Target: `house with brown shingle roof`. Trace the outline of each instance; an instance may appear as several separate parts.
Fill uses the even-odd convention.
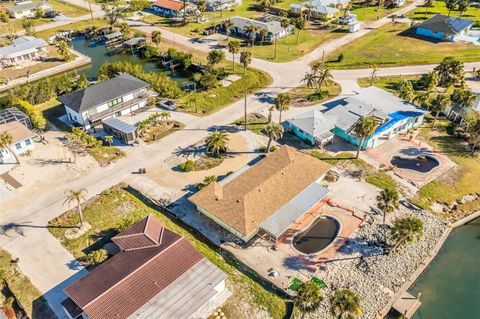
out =
[[[208,316],[210,311],[219,306],[215,301],[218,296],[225,292],[225,274],[201,255],[185,238],[165,228],[152,216],[148,216],[113,238],[112,241],[120,247],[121,251],[94,269],[84,277],[64,289],[68,297],[62,304],[71,319],[94,319],[153,318],[160,319],[183,318],[196,318]]]
[[[11,136],[12,140],[8,148],[0,149],[0,163],[4,163],[8,162],[13,159],[14,154],[11,153],[13,152],[17,155],[23,154],[34,149],[33,139],[35,135],[28,127],[21,123],[17,121],[12,121],[4,124],[0,124],[0,133],[7,133]]]
[[[285,232],[294,221],[300,218],[326,196],[329,191],[318,183],[330,168],[330,165],[311,156],[301,152],[289,146],[283,146],[253,166],[244,168],[222,180],[211,184],[189,198],[199,211],[242,240],[246,243],[261,231],[267,233],[277,239]]]

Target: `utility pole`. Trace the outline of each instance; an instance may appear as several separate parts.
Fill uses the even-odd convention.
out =
[[[244,130],[247,131],[247,90],[245,90],[244,97]]]

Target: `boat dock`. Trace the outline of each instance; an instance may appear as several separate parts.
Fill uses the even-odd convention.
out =
[[[415,297],[409,293],[408,292],[404,292],[401,296],[401,297],[396,300],[393,305],[392,308],[404,317],[404,318],[410,319],[419,307],[420,307],[421,303],[419,300],[419,298]]]

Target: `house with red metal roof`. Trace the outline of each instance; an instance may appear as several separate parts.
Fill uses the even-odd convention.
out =
[[[111,239],[122,250],[87,274],[87,275],[64,289],[68,297],[62,304],[69,318],[76,319],[93,319],[154,318],[158,319],[185,318],[202,318],[208,316],[228,294],[225,287],[226,274],[207,260],[183,237],[165,228],[152,216],[148,216]]]
[[[151,9],[157,14],[161,16],[170,18],[183,17],[184,11],[187,16],[196,9],[196,5],[192,4],[193,3],[186,2],[175,0],[158,0],[152,4]]]

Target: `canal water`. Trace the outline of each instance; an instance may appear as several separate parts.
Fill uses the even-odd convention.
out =
[[[420,292],[422,305],[412,319],[480,319],[480,218],[454,230],[453,230],[437,255],[424,272],[409,290],[415,296]]]
[[[142,65],[145,71],[154,72],[161,72],[166,74],[170,78],[176,81],[181,88],[185,84],[189,84],[192,80],[190,79],[191,73],[186,71],[176,71],[173,73],[169,71],[165,71],[155,60],[146,60],[135,54],[129,54],[120,49],[107,49],[104,44],[96,44],[92,41],[87,45],[83,36],[76,36],[72,41],[72,47],[77,51],[91,58],[91,64],[76,71],[80,74],[85,74],[89,78],[94,79],[96,78],[101,65],[106,62],[113,62],[124,61]]]

